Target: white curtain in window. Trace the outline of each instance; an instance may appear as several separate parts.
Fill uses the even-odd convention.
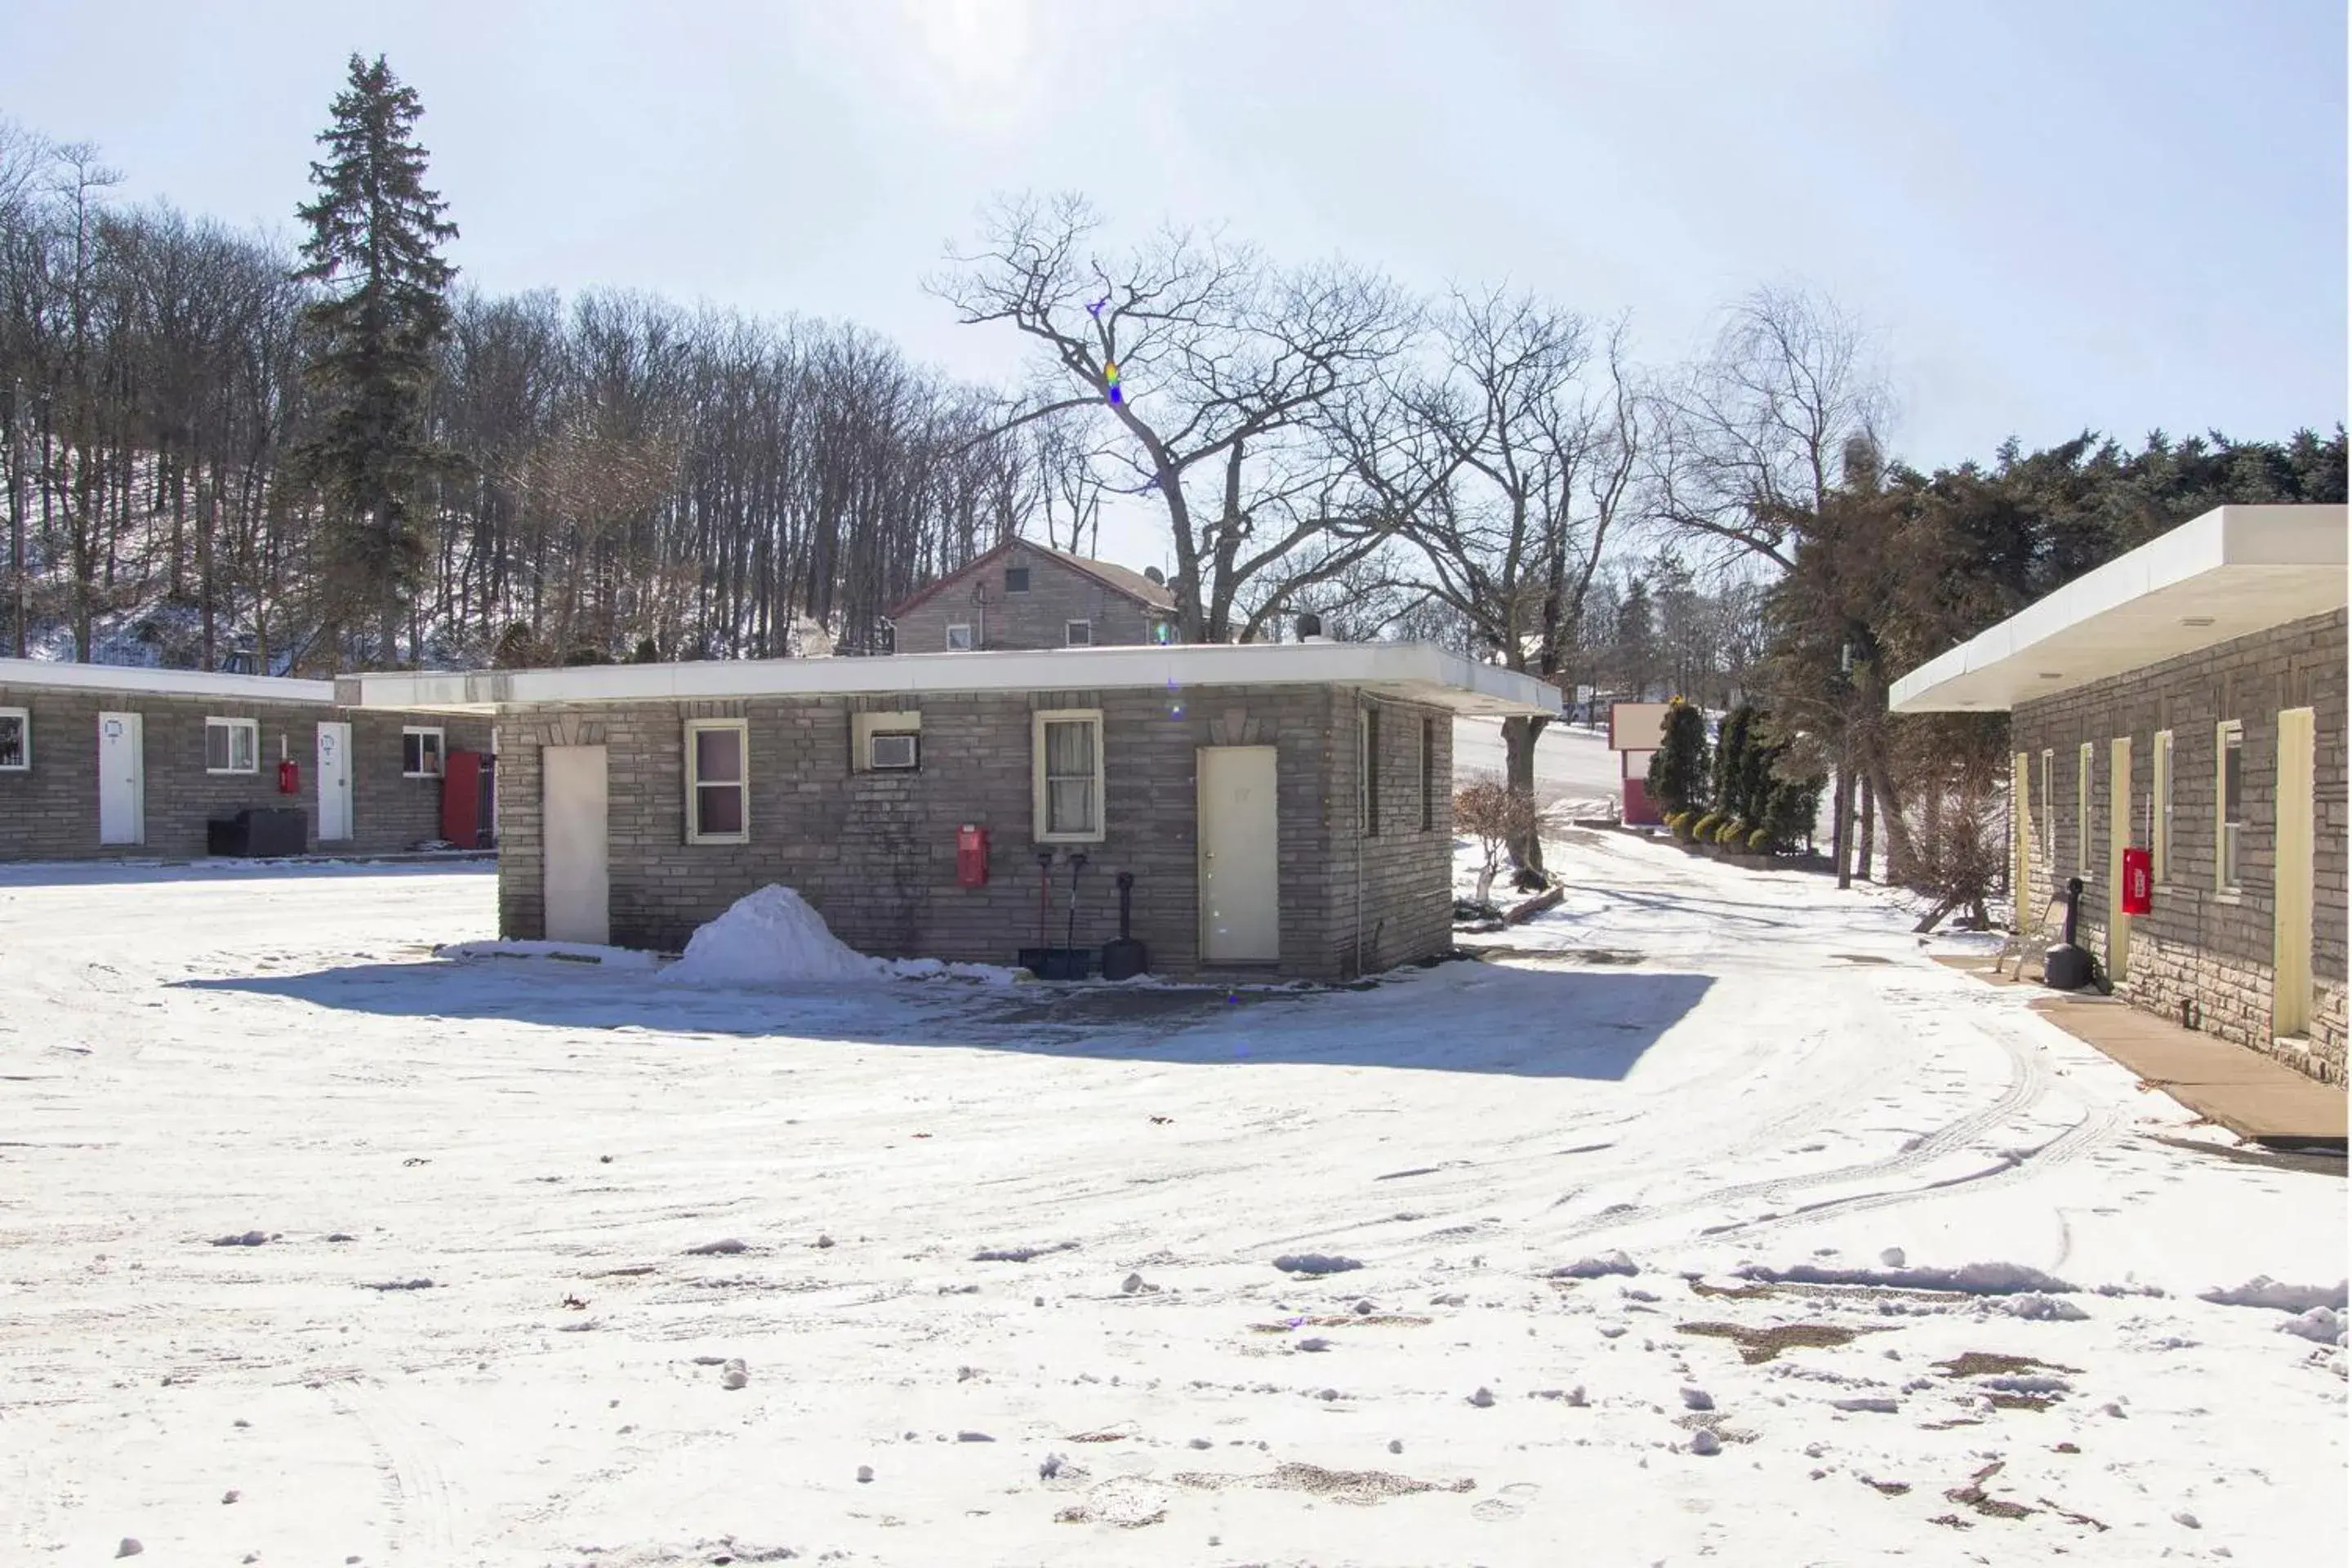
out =
[[[1086,721],[1055,721],[1045,724],[1046,769],[1048,801],[1048,831],[1055,833],[1089,832],[1095,830],[1095,726]]]

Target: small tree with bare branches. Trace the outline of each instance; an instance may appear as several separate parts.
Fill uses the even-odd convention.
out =
[[[1454,796],[1454,817],[1457,829],[1477,839],[1483,856],[1475,900],[1483,908],[1490,903],[1492,885],[1511,846],[1537,832],[1538,816],[1531,792],[1508,786],[1499,779],[1486,776],[1461,788]]]

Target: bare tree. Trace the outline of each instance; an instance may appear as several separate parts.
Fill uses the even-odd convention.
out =
[[[986,214],[980,249],[950,253],[950,268],[929,284],[969,324],[1005,321],[1042,347],[1032,405],[999,426],[1005,429],[1066,411],[1090,410],[1117,427],[1130,462],[1168,515],[1179,627],[1188,641],[1229,641],[1250,586],[1261,621],[1297,591],[1334,577],[1377,551],[1397,526],[1394,518],[1328,510],[1331,463],[1319,418],[1406,345],[1417,326],[1415,309],[1387,282],[1336,263],[1284,272],[1216,234],[1170,228],[1125,255],[1105,255],[1091,247],[1101,221],[1085,199],[1067,195],[1045,203],[1030,197],[998,203]]]
[[[1641,442],[1641,400],[1631,381],[1622,324],[1606,334],[1601,371],[1592,374],[1592,330],[1582,318],[1528,298],[1454,291],[1442,317],[1445,360],[1438,377],[1402,392],[1427,439],[1357,444],[1354,460],[1408,521],[1409,534],[1428,565],[1431,594],[1462,617],[1482,651],[1505,667],[1564,685],[1591,584],[1632,489]],[[1538,717],[1505,720],[1507,788],[1533,795],[1536,742],[1548,721]],[[1543,876],[1541,837],[1533,823],[1511,847],[1517,868],[1530,879]]]

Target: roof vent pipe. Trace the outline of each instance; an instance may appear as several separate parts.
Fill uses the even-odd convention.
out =
[[[1328,640],[1323,635],[1322,622],[1319,616],[1309,613],[1297,616],[1297,631],[1300,642],[1320,642]]]

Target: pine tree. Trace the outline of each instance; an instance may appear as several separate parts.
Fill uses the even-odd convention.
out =
[[[411,134],[422,105],[379,56],[372,64],[354,54],[346,88],[332,102],[333,124],[318,137],[331,155],[310,168],[318,198],[297,211],[310,231],[296,278],[326,289],[304,316],[316,342],[306,373],[324,408],[318,432],[297,455],[327,504],[323,588],[331,620],[345,627],[373,616],[379,624],[378,661],[394,665],[404,602],[417,590],[426,556],[423,521],[426,482],[439,460],[426,421],[437,347],[450,326],[448,288],[456,270],[437,256],[436,246],[457,234],[437,193],[423,186],[427,156]]]
[[[1666,716],[1661,747],[1652,754],[1645,780],[1647,795],[1667,815],[1706,806],[1710,782],[1710,769],[1704,713],[1678,697],[1673,700]]]

